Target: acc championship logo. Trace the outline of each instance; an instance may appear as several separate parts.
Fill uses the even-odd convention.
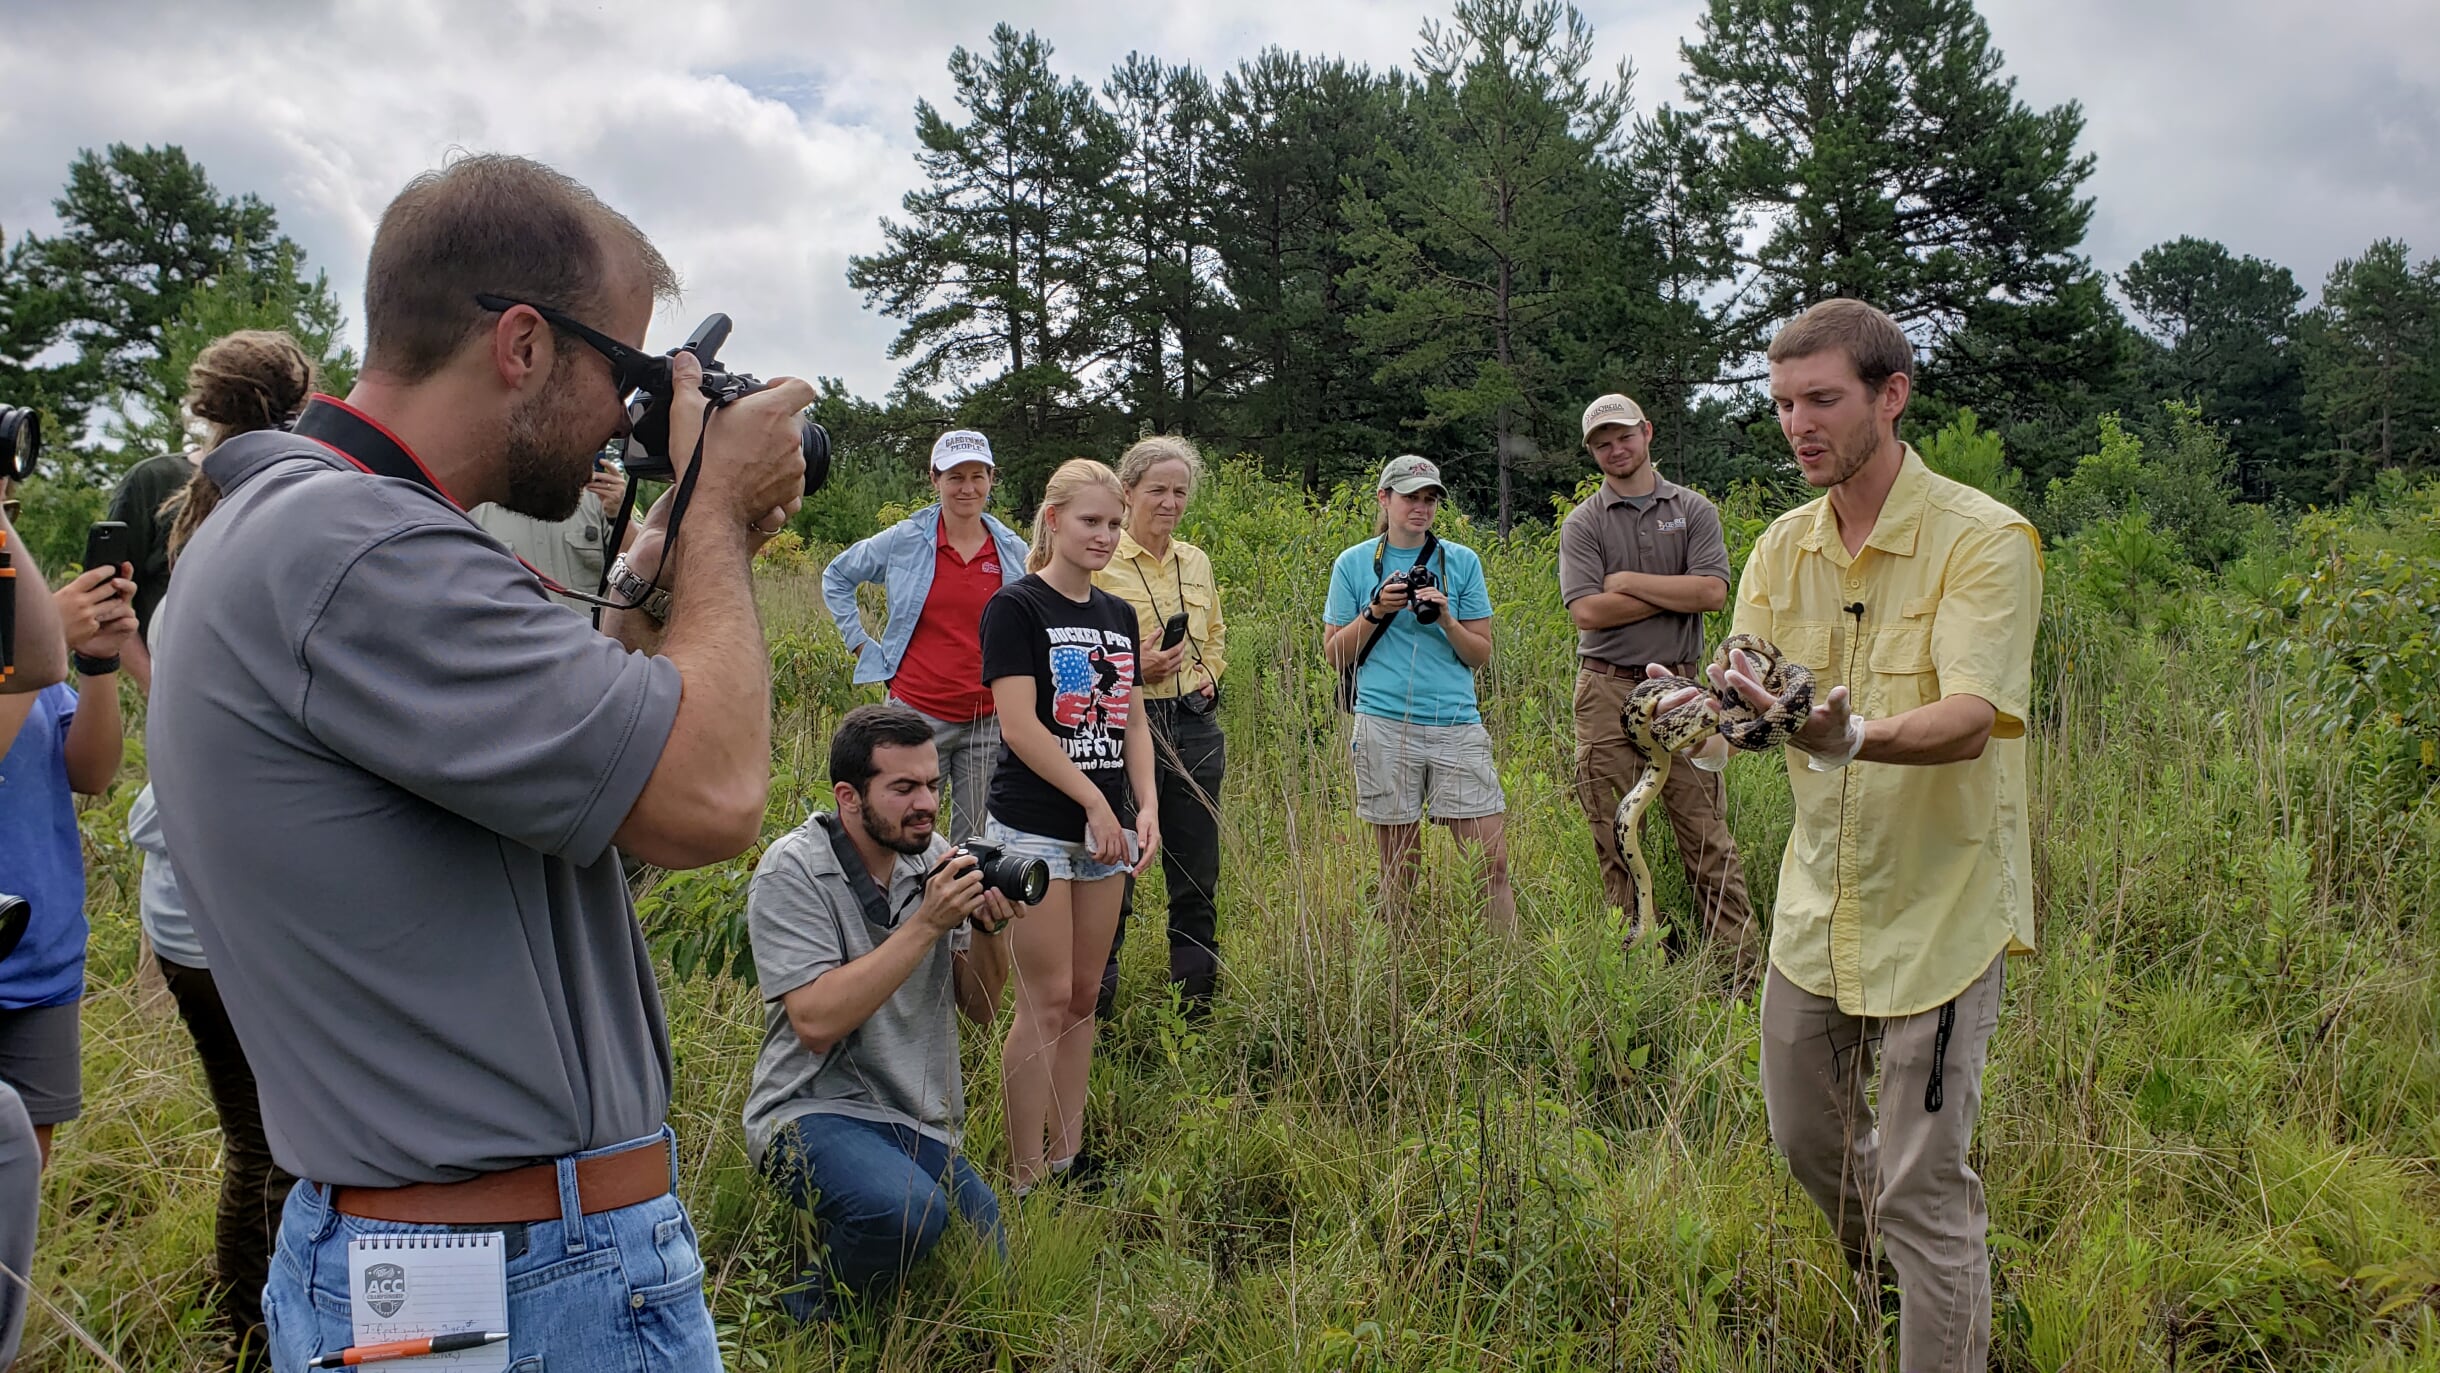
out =
[[[378,1316],[385,1319],[395,1316],[408,1300],[406,1271],[399,1265],[388,1263],[375,1263],[367,1266],[363,1273],[363,1298]]]

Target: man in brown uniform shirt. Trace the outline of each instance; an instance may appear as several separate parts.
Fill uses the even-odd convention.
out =
[[[1595,399],[1582,415],[1585,446],[1604,476],[1603,487],[1568,515],[1562,526],[1559,571],[1563,599],[1580,633],[1580,669],[1573,694],[1577,739],[1574,788],[1594,835],[1609,903],[1632,915],[1633,882],[1614,834],[1614,808],[1646,762],[1624,734],[1619,711],[1649,663],[1660,663],[1698,681],[1704,658],[1702,613],[1725,606],[1731,570],[1717,509],[1704,495],[1660,478],[1650,459],[1651,425],[1633,400],[1614,394]],[[1725,819],[1722,778],[1691,766],[1673,767],[1661,795],[1705,929],[1746,975],[1756,962],[1757,946],[1742,868]],[[1673,927],[1667,937],[1671,950],[1683,949],[1682,935]]]

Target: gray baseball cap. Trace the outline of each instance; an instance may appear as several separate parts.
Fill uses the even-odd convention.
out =
[[[1402,455],[1392,459],[1386,464],[1379,477],[1377,488],[1410,495],[1428,488],[1447,489],[1435,464],[1422,456]]]

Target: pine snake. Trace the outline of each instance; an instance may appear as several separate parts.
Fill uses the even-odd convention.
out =
[[[1621,724],[1647,764],[1620,801],[1613,817],[1618,846],[1627,858],[1635,891],[1635,924],[1628,943],[1640,942],[1655,926],[1652,879],[1640,843],[1640,821],[1667,781],[1674,754],[1694,747],[1716,732],[1739,750],[1762,751],[1782,745],[1806,723],[1813,705],[1814,677],[1808,669],[1787,659],[1776,646],[1753,635],[1731,635],[1717,647],[1711,663],[1725,674],[1733,652],[1744,652],[1757,679],[1776,698],[1768,710],[1756,710],[1732,690],[1717,698],[1706,685],[1681,677],[1651,678],[1634,686],[1621,710]],[[1690,687],[1702,694],[1666,712],[1658,710],[1663,698]]]

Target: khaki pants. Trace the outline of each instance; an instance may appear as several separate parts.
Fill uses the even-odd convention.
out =
[[[1705,932],[1744,967],[1760,955],[1740,860],[1725,818],[1723,778],[1680,759],[1673,764],[1659,800],[1672,826],[1686,881],[1696,900]],[[1616,837],[1614,819],[1618,800],[1645,766],[1645,759],[1625,735],[1619,714],[1636,681],[1579,668],[1574,695],[1576,737],[1574,789],[1594,836],[1607,902],[1633,917],[1633,881]],[[1693,678],[1698,665],[1678,664],[1672,669]]]
[[[1789,981],[1774,965],[1767,975],[1761,1021],[1761,1074],[1771,1135],[1799,1183],[1831,1221],[1852,1269],[1877,1288],[1871,1245],[1876,1236],[1896,1276],[1900,1296],[1899,1367],[1906,1373],[1985,1369],[1992,1312],[1984,1191],[1967,1158],[1989,1044],[2002,1000],[2004,953],[1950,1004],[1954,1015],[1944,1037],[1942,1009],[1889,1019],[1854,1017]],[[1865,1091],[1877,1057],[1880,1073],[1877,1115]],[[1940,1084],[1939,1111],[1926,1109],[1935,1072]],[[1866,1311],[1877,1311],[1877,1297],[1867,1296]]]

